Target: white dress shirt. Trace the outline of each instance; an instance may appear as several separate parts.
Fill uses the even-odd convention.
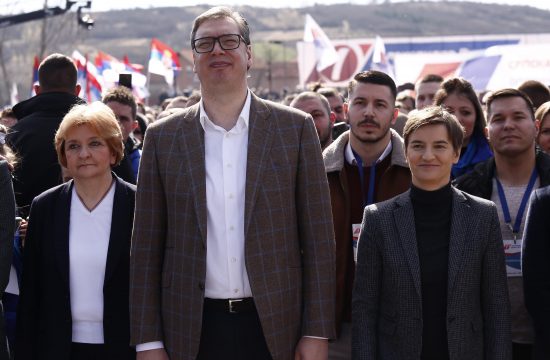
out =
[[[252,296],[244,256],[244,226],[245,194],[250,105],[251,96],[249,91],[242,110],[234,127],[228,131],[216,125],[209,119],[201,100],[200,105],[200,121],[204,130],[205,150],[206,189],[207,213],[207,243],[205,297],[217,299],[243,298]]]
[[[348,142],[345,149],[345,158],[348,163],[348,164],[357,166],[357,162],[353,153],[353,151],[349,141]],[[377,164],[382,161],[391,153],[392,149],[392,142],[391,139],[383,152],[380,157],[376,160],[375,164]],[[363,164],[363,167],[369,167],[373,164]]]

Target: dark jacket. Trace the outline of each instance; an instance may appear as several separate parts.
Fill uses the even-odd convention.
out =
[[[14,173],[14,190],[17,204],[22,209],[21,213],[24,218],[28,215],[29,207],[34,197],[51,188],[62,183],[61,172],[54,145],[55,134],[64,116],[75,104],[84,103],[82,99],[69,93],[55,92],[49,92],[40,94],[17,104],[13,109],[19,122],[12,128],[12,132],[7,137],[7,141],[11,148],[17,153],[21,160]]]
[[[323,158],[329,183],[331,199],[333,221],[336,243],[336,327],[339,334],[342,321],[346,316],[346,311],[351,305],[351,279],[347,278],[349,263],[354,262],[351,238],[351,232],[350,197],[359,195],[349,193],[347,175],[345,165],[345,149],[349,141],[349,131],[344,133],[323,151]],[[409,189],[411,182],[411,175],[404,155],[403,139],[392,129],[392,140],[391,163],[382,176],[381,181],[377,184],[375,198],[380,201],[389,199]]]
[[[0,160],[0,300],[8,283],[12,257],[13,238],[15,230],[15,205],[12,185],[11,174],[8,168],[7,162]],[[2,304],[0,301],[0,360],[9,360],[6,338],[4,330],[4,318],[2,308]]]
[[[132,184],[136,184],[137,180],[137,170],[139,166],[139,162],[141,155],[141,151],[139,148],[140,143],[134,138],[130,135],[124,145],[124,156],[119,165],[113,167],[113,172],[125,181]]]
[[[533,320],[535,332],[535,342],[533,350],[534,354],[533,359],[538,360],[547,359],[550,352],[550,310],[549,306],[550,302],[550,241],[549,237],[550,231],[550,223],[547,218],[550,211],[550,187],[546,187],[535,190],[532,195],[526,221],[524,235],[524,249],[522,255],[522,266],[524,286],[525,305]]]
[[[495,171],[495,161],[493,156],[491,158],[478,164],[474,167],[473,171],[458,178],[453,181],[453,185],[459,189],[464,191],[470,194],[490,200],[492,192],[493,179]],[[536,158],[536,169],[537,169],[540,181],[540,187],[550,185],[550,156],[537,149]]]
[[[24,254],[23,278],[18,311],[16,337],[16,358],[20,360],[69,360],[72,337],[72,327],[69,273],[69,229],[72,187],[74,182],[70,181],[47,191],[33,200]],[[129,300],[129,258],[135,196],[135,186],[116,178],[110,237],[106,264],[103,290],[104,298],[104,312],[103,316],[104,338],[108,358],[129,359],[136,355],[130,347]]]

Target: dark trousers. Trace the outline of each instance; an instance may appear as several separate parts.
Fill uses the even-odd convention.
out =
[[[512,352],[513,354],[512,359],[515,360],[531,360],[532,358],[532,344],[526,344],[512,343]]]
[[[128,349],[121,349],[115,352],[107,350],[105,344],[94,344],[76,343],[72,342],[71,349],[70,360],[131,360],[135,359],[135,349],[128,346]]]
[[[71,349],[71,353],[70,360],[99,360],[103,358],[105,354],[105,348],[104,344],[90,344],[76,343],[72,343]]]
[[[272,359],[265,340],[258,315],[254,306],[250,309],[236,313],[231,313],[217,306],[213,306],[205,301],[203,314],[202,327],[199,352],[196,360],[217,360],[221,359],[228,360],[272,360]]]

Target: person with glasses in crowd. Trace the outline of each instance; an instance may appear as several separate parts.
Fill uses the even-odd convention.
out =
[[[247,80],[252,61],[252,51],[248,24],[240,14],[226,7],[215,7],[199,15],[193,23],[191,37],[195,73],[201,82],[201,100],[196,104],[151,124],[145,137],[139,175],[131,258],[131,321],[132,343],[137,345],[137,359],[234,359],[277,360],[282,359],[327,360],[328,339],[334,337],[334,241],[328,183],[325,175],[319,140],[311,116],[300,111],[260,99],[249,90]]]

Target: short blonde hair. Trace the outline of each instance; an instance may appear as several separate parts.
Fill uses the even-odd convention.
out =
[[[544,103],[539,106],[535,113],[535,118],[540,121],[540,126],[542,126],[545,118],[549,113],[550,115],[550,101]]]
[[[112,110],[106,105],[100,102],[96,102],[86,105],[75,105],[64,117],[55,135],[55,147],[59,162],[63,167],[67,166],[65,147],[67,133],[74,128],[79,126],[86,125],[90,127],[101,138],[106,142],[110,150],[115,156],[115,162],[114,166],[118,165],[124,156],[124,146],[122,134],[120,126]]]

